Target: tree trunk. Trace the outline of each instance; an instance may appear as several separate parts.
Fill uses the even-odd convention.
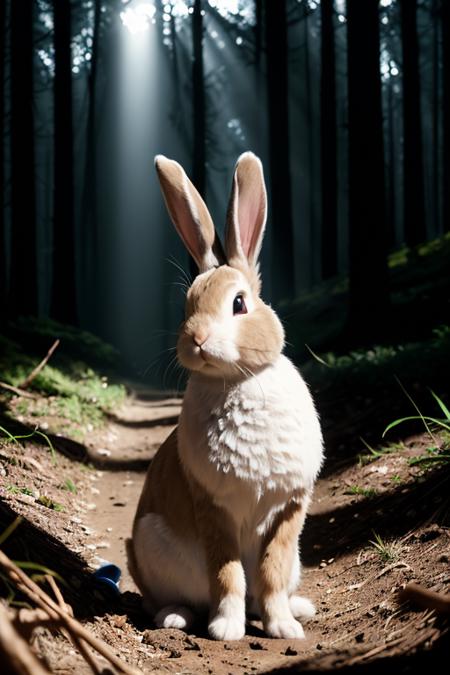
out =
[[[96,310],[98,299],[96,290],[97,286],[96,271],[99,252],[97,193],[97,157],[96,116],[97,112],[96,97],[98,75],[99,41],[101,14],[101,0],[95,0],[94,9],[92,49],[91,53],[90,70],[87,83],[88,93],[88,105],[86,129],[84,182],[81,227],[83,236],[81,241],[82,279],[84,291],[91,294],[88,309],[90,330],[96,328]]]
[[[11,268],[9,302],[9,310],[12,315],[36,315],[38,311],[38,290],[36,236],[36,205],[33,88],[33,0],[21,0],[21,2],[14,1],[10,3],[11,31]]]
[[[6,294],[7,286],[6,263],[5,216],[5,200],[4,198],[5,192],[4,163],[5,159],[4,147],[5,141],[5,112],[4,108],[5,100],[4,94],[5,80],[5,46],[6,18],[6,1],[0,2],[0,135],[0,237],[0,316],[4,315],[6,308]]]
[[[404,130],[403,149],[404,173],[404,225],[405,241],[409,247],[413,247],[426,239],[425,205],[424,200],[424,183],[422,133],[420,99],[419,50],[417,31],[416,0],[399,0],[400,7],[402,42],[403,78],[403,108]]]
[[[271,204],[273,283],[275,300],[292,298],[295,294],[294,255],[294,242],[291,197],[290,157],[288,99],[288,77],[286,0],[279,0],[275,3],[271,0],[265,0],[265,35],[267,59],[267,87],[269,122],[269,141]]]
[[[206,181],[205,165],[206,161],[206,113],[204,79],[203,48],[203,30],[202,0],[195,0],[192,21],[193,57],[192,70],[193,114],[193,182],[202,197],[205,197]],[[190,257],[190,272],[193,277],[198,273],[197,267],[194,260]]]
[[[255,0],[255,25],[254,29],[255,49],[255,62],[258,66],[261,62],[262,46],[262,41],[263,19],[263,0]]]
[[[347,4],[349,163],[349,328],[353,338],[374,339],[383,331],[383,315],[388,305],[386,221],[385,216],[385,188],[381,89],[379,59],[380,54],[378,0],[348,0]]]
[[[439,146],[440,134],[440,120],[441,116],[440,105],[439,51],[440,29],[439,12],[440,0],[433,0],[432,10],[433,24],[433,34],[432,79],[432,146],[431,150],[432,164],[431,172],[432,182],[432,208],[434,228],[434,236],[438,236],[441,230],[440,225],[440,175],[439,164],[440,150]]]
[[[443,198],[443,232],[450,232],[450,4],[447,0],[443,0],[441,5],[442,35],[442,53],[443,75],[443,144],[442,148],[443,178],[442,192]]]
[[[52,317],[64,323],[77,325],[75,250],[74,198],[73,191],[74,182],[73,173],[73,140],[72,95],[71,30],[71,0],[53,0],[55,63],[54,92],[54,215],[53,242],[53,275],[51,313]]]
[[[396,216],[396,165],[395,126],[395,113],[394,106],[395,104],[393,90],[392,77],[387,84],[387,135],[388,141],[387,154],[388,158],[387,171],[388,172],[387,181],[388,188],[387,193],[387,218],[388,240],[388,249],[393,249],[396,245],[396,232],[395,228]]]
[[[337,275],[337,139],[335,45],[333,20],[334,6],[333,0],[321,0],[321,98],[320,103],[321,125],[321,193],[322,215],[321,250],[322,278],[327,279]]]
[[[204,197],[205,191],[206,134],[206,121],[204,79],[203,50],[203,27],[202,4],[202,0],[195,0],[194,6],[192,30],[193,30],[193,58],[192,71],[193,93],[193,142],[194,146],[193,161],[193,181],[200,194]]]

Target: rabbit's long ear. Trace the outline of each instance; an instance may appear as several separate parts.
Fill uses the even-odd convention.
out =
[[[216,234],[213,222],[205,203],[181,166],[176,162],[158,154],[155,158],[155,165],[166,204],[172,220],[178,232],[186,247],[198,266],[200,273],[218,266],[224,262],[224,257],[219,239]]]
[[[228,261],[231,266],[234,260],[238,263],[246,259],[251,267],[255,267],[261,247],[267,216],[267,199],[262,165],[260,159],[250,152],[246,152],[240,156],[236,164],[227,218],[227,224],[225,238],[225,248]]]

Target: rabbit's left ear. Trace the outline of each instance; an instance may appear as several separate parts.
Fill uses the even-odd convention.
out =
[[[267,215],[267,199],[262,164],[258,157],[251,152],[246,152],[239,157],[235,169],[231,195],[228,210],[225,238],[225,250],[228,262],[232,266],[235,261],[238,265],[244,258],[252,268],[256,266],[263,239]]]

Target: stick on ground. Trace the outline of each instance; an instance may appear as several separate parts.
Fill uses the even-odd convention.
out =
[[[58,346],[61,340],[57,339],[55,341],[48,351],[46,355],[42,360],[25,379],[20,385],[20,389],[26,389],[40,372],[45,366]]]

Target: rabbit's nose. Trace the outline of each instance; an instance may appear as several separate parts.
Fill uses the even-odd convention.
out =
[[[205,331],[198,331],[192,336],[195,344],[200,347],[206,342],[209,336],[207,332]]]

